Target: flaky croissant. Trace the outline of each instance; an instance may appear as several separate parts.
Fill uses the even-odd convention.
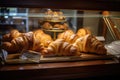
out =
[[[43,29],[52,29],[53,28],[51,24],[49,22],[45,22],[42,26]]]
[[[43,50],[46,45],[49,45],[46,43],[53,41],[50,39],[53,39],[49,36],[49,39],[47,34],[46,34],[41,30],[37,30],[33,32],[23,33],[25,34],[19,37],[15,38],[9,42],[3,42],[2,44],[2,48],[9,52],[19,52],[24,49],[29,50],[39,51],[39,52]]]
[[[15,38],[16,38],[22,35],[23,34],[18,31],[19,30],[14,29],[9,32],[11,33],[8,33],[4,35],[3,34],[2,40],[3,42],[8,41],[8,42]]]
[[[63,39],[58,39],[50,43],[48,47],[42,52],[45,57],[45,55],[49,55],[62,56],[77,56],[81,54],[77,52],[79,51],[78,50],[77,47],[72,45],[73,44],[69,44],[67,41],[66,43]]]
[[[96,39],[95,36],[89,34],[83,37],[78,38],[73,45],[78,47],[79,51],[82,52],[87,52],[99,54],[106,54],[107,52],[106,48],[105,48],[103,43]]]
[[[36,30],[33,35],[34,41],[32,42],[38,42],[35,40],[39,40],[41,43],[42,45],[43,43],[44,47],[47,47],[53,40],[51,36],[43,32],[43,30],[39,29],[40,30]],[[36,43],[34,47],[38,44]]]
[[[71,44],[72,44],[80,37],[78,35],[74,34],[73,34],[66,39],[64,40],[67,42]]]
[[[88,34],[92,34],[90,30],[86,28],[81,28],[75,33],[80,37],[84,36]]]
[[[68,24],[66,23],[62,23],[64,24],[56,24],[52,27],[62,29],[64,30],[67,30],[68,28]]]
[[[58,39],[65,39],[63,40],[69,43],[72,44],[76,41],[76,39],[80,37],[76,34],[73,34],[75,33],[71,30],[66,30],[65,32],[58,34]]]
[[[27,49],[31,49],[30,48],[29,46],[33,44],[32,42],[33,38],[32,40],[33,33],[31,32],[27,33],[26,32],[26,36],[22,36],[15,38],[9,42],[3,42],[2,44],[2,48],[9,52],[10,53],[14,52],[12,53],[17,52],[18,52],[22,50],[23,48]]]
[[[71,30],[66,30],[66,31],[58,34],[57,39],[64,39],[66,42],[70,37],[70,36],[74,34],[75,33]]]

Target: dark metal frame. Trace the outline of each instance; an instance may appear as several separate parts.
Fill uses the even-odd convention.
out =
[[[120,0],[0,0],[0,7],[23,7],[28,8],[26,7],[32,8],[30,7],[43,8],[49,8],[64,9],[75,9],[90,10],[101,10],[116,11],[120,11]]]

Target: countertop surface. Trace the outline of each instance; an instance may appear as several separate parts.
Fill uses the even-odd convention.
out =
[[[3,73],[0,76],[1,78],[6,79],[11,78],[13,80],[25,79],[28,80],[33,79],[31,80],[47,79],[58,80],[58,79],[62,80],[63,79],[68,79],[85,78],[97,77],[112,76],[119,76],[120,74],[120,68],[119,68],[120,66],[119,61],[115,59],[109,59],[105,60],[90,60],[80,61],[64,62],[56,62],[40,63],[24,64],[11,64],[7,65],[9,64],[0,67],[0,73]]]

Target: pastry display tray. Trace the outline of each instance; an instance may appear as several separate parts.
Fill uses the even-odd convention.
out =
[[[7,57],[5,62],[7,63],[5,64],[14,64],[29,63],[41,63],[56,62],[64,62],[68,61],[66,62],[76,61],[80,61],[95,60],[102,60],[106,59],[104,60],[108,59],[112,59],[115,57],[112,55],[103,55],[89,54],[84,53],[82,54],[80,55],[82,56],[74,56],[60,57],[45,57],[41,56],[39,59],[39,62],[37,59],[37,61],[33,59],[21,59],[19,58],[20,54],[9,54]]]

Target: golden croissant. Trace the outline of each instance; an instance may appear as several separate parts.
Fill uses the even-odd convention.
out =
[[[60,39],[64,39],[65,41],[69,40],[70,36],[74,34],[75,33],[71,30],[66,30],[66,31],[58,34],[57,38]]]
[[[81,28],[75,33],[80,37],[84,36],[88,34],[92,34],[90,30],[86,28]]]
[[[41,30],[37,30],[33,32],[28,32],[23,34],[22,36],[15,38],[9,42],[3,42],[2,44],[2,48],[9,52],[19,52],[24,49],[29,50],[39,51],[39,52],[43,50],[45,46],[49,44],[52,40],[52,39],[49,35],[49,38],[47,34],[46,34]]]
[[[76,41],[76,39],[80,37],[76,34],[73,34],[75,33],[71,30],[66,30],[65,32],[58,34],[58,39],[65,39],[63,40],[69,43],[72,44]]]
[[[44,55],[49,55],[62,56],[77,56],[81,54],[77,52],[79,51],[78,50],[77,47],[72,45],[73,44],[68,44],[70,43],[66,42],[62,39],[58,39],[50,43],[48,47],[43,51],[43,55],[46,56]]]
[[[52,29],[53,28],[51,24],[49,22],[45,22],[42,26],[43,29]]]
[[[32,42],[37,42],[38,40],[45,46],[43,47],[47,47],[53,40],[51,36],[45,33],[40,29],[41,30],[36,30],[33,35],[34,40],[33,38],[34,41]],[[33,46],[35,47],[37,44],[37,43]]]
[[[14,52],[18,52],[25,48],[26,49],[30,49],[31,48],[30,45],[33,45],[32,39],[33,40],[32,38],[33,34],[34,33],[30,32],[25,34],[27,35],[25,36],[26,35],[15,38],[9,42],[3,42],[2,44],[2,48],[9,52],[9,53]]]
[[[8,33],[4,35],[3,34],[2,40],[3,42],[8,41],[8,42],[15,38],[16,38],[22,35],[23,34],[18,31],[19,30],[14,29],[9,32],[11,33]]]
[[[78,47],[79,51],[82,52],[94,53],[99,54],[106,54],[107,52],[106,48],[105,48],[103,43],[96,39],[95,36],[89,34],[83,37],[78,38],[73,45]]]

